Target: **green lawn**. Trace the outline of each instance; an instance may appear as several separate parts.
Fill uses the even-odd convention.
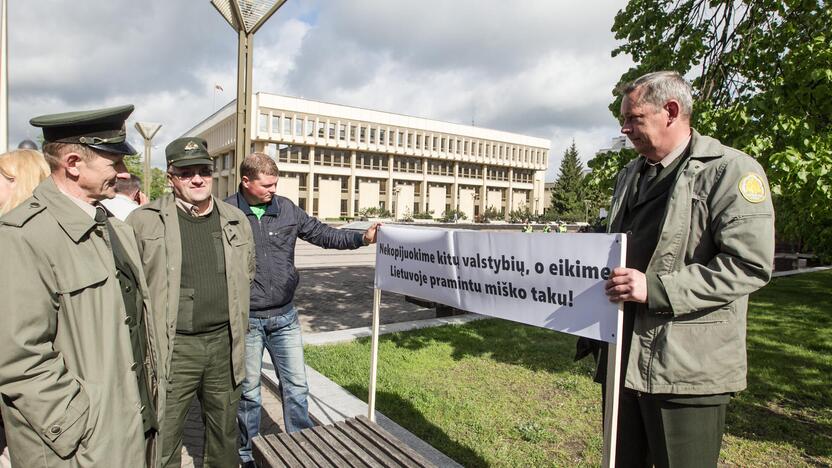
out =
[[[449,326],[381,336],[377,409],[464,466],[599,466],[601,445],[600,390],[591,380],[593,369],[589,359],[573,364],[574,337],[500,320],[483,320],[463,326]],[[749,389],[739,394],[730,407],[722,456],[724,463],[740,466],[832,466],[832,393],[829,388],[832,358],[832,271],[775,280],[753,297],[749,315]],[[306,348],[307,363],[365,401],[368,393],[369,339],[341,345]]]

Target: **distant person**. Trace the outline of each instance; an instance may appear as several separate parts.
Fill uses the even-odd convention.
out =
[[[25,149],[38,150],[38,147],[36,143],[30,140],[26,139],[22,141],[18,145],[17,149]]]
[[[245,466],[253,466],[251,439],[259,433],[261,410],[261,367],[264,347],[269,352],[280,382],[284,422],[287,433],[314,426],[309,417],[307,400],[308,386],[306,377],[300,324],[293,300],[299,277],[294,261],[296,239],[301,239],[324,248],[355,249],[375,242],[379,223],[373,224],[365,233],[335,229],[310,216],[287,198],[275,195],[279,169],[273,159],[262,153],[253,153],[245,158],[240,167],[241,181],[238,192],[225,200],[242,211],[250,223],[254,236],[257,260],[256,276],[251,288],[249,323],[246,338],[246,373],[238,413],[241,443],[240,458]]]
[[[746,388],[746,316],[749,294],[764,286],[771,277],[774,248],[774,215],[769,187],[762,167],[751,157],[691,129],[692,99],[691,86],[676,72],[655,72],[643,76],[624,86],[621,107],[622,129],[640,155],[619,173],[613,195],[609,232],[627,232],[626,268],[616,268],[605,286],[610,302],[624,302],[624,327],[616,466],[650,467],[717,467],[727,408],[733,394]],[[600,359],[602,370],[607,359]]]
[[[141,190],[142,181],[140,177],[131,174],[129,178],[117,180],[115,188],[116,195],[114,198],[102,201],[102,204],[116,217],[121,220],[125,220],[130,213],[141,205],[147,203],[147,198]]]
[[[10,211],[32,195],[34,188],[44,179],[48,176],[50,172],[48,164],[41,153],[35,150],[27,149],[19,149],[0,155],[0,216]]]
[[[136,152],[127,142],[124,122],[133,110],[133,105],[42,116],[30,120],[30,124],[43,129],[44,153],[52,174],[34,189],[33,196],[0,218],[0,244],[3,250],[0,265],[0,296],[4,302],[0,333],[0,406],[5,422],[12,467],[52,467],[155,466],[158,395],[164,395],[164,388],[156,376],[159,353],[156,328],[148,316],[150,302],[132,229],[115,218],[109,218],[99,201],[114,196],[115,180],[129,176],[122,158]]]
[[[133,211],[126,221],[134,228],[153,303],[153,310],[160,328],[168,330],[163,347],[162,368],[168,385],[162,422],[162,464],[166,467],[180,467],[185,417],[195,396],[200,401],[205,428],[204,441],[204,466],[224,468],[238,466],[236,413],[242,382],[245,377],[245,341],[248,330],[249,292],[255,270],[254,245],[250,226],[242,212],[211,196],[213,163],[205,139],[185,137],[174,140],[166,148],[167,176],[173,192]]]

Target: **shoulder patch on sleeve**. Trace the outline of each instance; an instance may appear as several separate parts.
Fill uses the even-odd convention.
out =
[[[757,173],[748,173],[740,179],[738,186],[739,191],[746,200],[751,203],[759,203],[765,201],[768,195],[766,190],[766,186],[762,178]]]

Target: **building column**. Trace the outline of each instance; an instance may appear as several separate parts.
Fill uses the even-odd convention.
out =
[[[454,179],[452,186],[451,201],[451,207],[454,211],[459,209],[459,184],[458,180],[459,176],[459,161],[454,161],[453,175]]]
[[[388,154],[388,169],[387,192],[386,209],[395,215],[393,212],[394,188],[393,183],[394,179],[393,178],[394,157],[392,154]],[[388,130],[389,133],[389,127]]]
[[[348,207],[347,214],[349,218],[355,216],[355,194],[356,178],[355,174],[356,166],[356,161],[357,155],[355,150],[352,150],[350,157],[350,175],[348,181]]]
[[[507,208],[505,212],[505,220],[508,221],[509,219],[509,212],[514,210],[513,209],[513,172],[514,172],[512,167],[510,167],[508,176],[509,178],[509,186],[507,192],[507,198],[506,202],[507,204]]]
[[[487,177],[488,165],[483,163],[482,168],[483,173],[482,176],[482,183],[480,191],[480,198],[479,203],[480,211],[480,215],[484,214],[487,207]]]
[[[422,158],[422,164],[423,168],[422,173],[420,205],[423,213],[427,213],[428,211],[428,170],[429,158]],[[426,138],[423,134],[423,146]]]
[[[313,215],[314,199],[314,178],[315,172],[314,168],[315,150],[315,145],[310,146],[309,153],[309,167],[307,177],[307,195],[306,212],[311,216]]]

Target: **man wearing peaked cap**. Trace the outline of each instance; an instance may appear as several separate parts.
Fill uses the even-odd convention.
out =
[[[187,136],[173,141],[166,147],[167,173],[173,193],[133,211],[126,221],[134,228],[151,294],[153,310],[159,327],[166,330],[162,365],[167,383],[165,410],[162,419],[162,465],[180,467],[184,418],[195,395],[201,401],[206,429],[204,463],[206,467],[229,467],[238,465],[236,411],[245,372],[244,364],[245,336],[248,329],[249,290],[254,273],[254,243],[250,226],[242,212],[212,196],[212,161],[204,139]]]
[[[4,261],[0,263],[0,294],[5,300],[4,326],[0,328],[0,391],[12,466],[75,467],[109,466],[116,460],[123,466],[156,466],[157,396],[165,392],[157,378],[159,353],[156,326],[149,316],[150,301],[132,229],[108,214],[98,202],[113,196],[116,180],[129,177],[122,158],[135,152],[126,140],[125,121],[134,108],[128,106],[34,117],[29,123],[43,129],[43,150],[52,174],[36,188],[32,197],[0,219],[0,242],[4,251]]]

